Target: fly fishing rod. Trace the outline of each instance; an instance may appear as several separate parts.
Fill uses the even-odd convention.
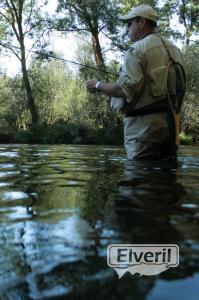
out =
[[[84,64],[69,60],[68,59],[60,58],[52,54],[50,54],[46,52],[42,52],[38,51],[30,50],[25,49],[26,52],[29,52],[40,55],[41,57],[46,58],[46,59],[51,58],[62,61],[77,65],[83,67],[91,69],[102,72],[102,73],[109,74],[116,76],[118,76],[118,74],[113,72],[107,71],[103,69],[87,65],[88,64]],[[13,45],[9,45],[1,43],[0,44],[1,46],[6,48],[9,49],[12,47],[13,48],[20,50],[20,47],[18,47]]]

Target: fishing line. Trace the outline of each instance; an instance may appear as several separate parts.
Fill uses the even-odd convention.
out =
[[[73,61],[72,61],[62,58],[57,57],[51,54],[50,54],[43,52],[31,50],[23,49],[27,52],[29,52],[37,54],[43,56],[45,58],[51,58],[62,61],[77,65],[83,67],[84,67],[98,71],[108,74],[115,75],[113,76],[118,76],[118,74],[113,72],[107,71],[106,70],[95,67],[80,63]],[[21,50],[21,48],[16,46],[0,43],[1,46],[11,50],[10,48],[15,48],[19,50]]]

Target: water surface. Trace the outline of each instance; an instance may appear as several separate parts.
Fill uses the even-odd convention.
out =
[[[0,145],[0,255],[0,299],[138,299],[155,300],[180,299],[198,300],[199,290],[199,194],[198,190],[199,174],[199,151],[197,147],[180,147],[178,162],[140,161],[126,162],[124,148],[96,146]],[[106,259],[107,246],[112,243],[141,244],[177,244],[180,249],[180,265],[156,276],[143,276],[126,274],[119,281],[115,272],[107,266]]]

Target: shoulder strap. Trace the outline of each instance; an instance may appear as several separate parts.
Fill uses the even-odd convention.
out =
[[[161,36],[159,33],[158,35],[162,42],[168,54],[170,61],[174,61],[169,51],[165,41]]]
[[[183,66],[180,62],[175,61],[171,55],[166,43],[164,39],[159,35],[158,35],[162,42],[168,54],[169,58],[169,62],[167,66],[168,68],[168,77],[170,74],[171,78],[167,77],[167,96],[169,109],[168,118],[168,125],[169,125],[172,138],[176,145],[180,144],[179,143],[180,118],[180,111],[184,97],[186,88],[186,75],[185,70]],[[171,92],[172,89],[174,84],[176,84],[176,77],[173,83],[172,81],[173,81],[172,75],[171,77],[173,71],[176,76],[176,72],[180,75],[181,81],[180,83],[184,83],[183,87],[181,84],[180,85],[181,93],[179,97],[174,93]]]

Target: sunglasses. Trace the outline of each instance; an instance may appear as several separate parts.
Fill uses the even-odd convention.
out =
[[[129,28],[132,24],[133,22],[138,20],[136,16],[135,18],[134,18],[127,22],[127,27]]]
[[[131,21],[127,22],[127,26],[128,28],[132,25],[133,21],[132,19]]]

